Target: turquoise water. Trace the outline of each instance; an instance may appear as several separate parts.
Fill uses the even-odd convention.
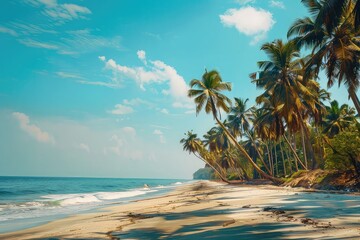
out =
[[[72,214],[95,211],[100,208],[116,203],[125,203],[131,200],[146,198],[166,193],[190,180],[172,179],[131,179],[109,178],[72,178],[50,177],[0,177],[0,233],[8,232],[22,229],[42,224],[52,220],[58,219]],[[149,188],[143,186],[147,184]]]

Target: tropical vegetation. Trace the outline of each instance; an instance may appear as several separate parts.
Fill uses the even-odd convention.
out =
[[[302,0],[309,13],[308,17],[296,20],[289,28],[288,39],[284,41],[279,39],[263,44],[261,48],[268,58],[257,62],[258,70],[249,74],[249,78],[262,93],[256,97],[256,106],[248,106],[248,99],[237,97],[232,100],[226,96],[226,91],[232,91],[231,83],[224,81],[217,70],[205,71],[201,79],[191,80],[188,96],[194,100],[197,115],[203,110],[214,118],[215,124],[201,139],[192,131],[187,132],[181,142],[185,151],[193,154],[203,161],[213,174],[224,181],[228,182],[235,179],[246,180],[257,178],[269,179],[275,183],[282,183],[285,178],[298,171],[316,169],[332,169],[354,171],[360,178],[360,126],[359,122],[360,104],[357,94],[359,86],[360,60],[360,1],[348,0]],[[319,81],[321,73],[325,73],[329,89],[336,81],[339,85],[344,84],[355,108],[345,104],[341,105],[335,100],[330,100],[330,93],[320,87]]]

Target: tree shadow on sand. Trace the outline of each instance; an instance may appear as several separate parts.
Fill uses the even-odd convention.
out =
[[[285,230],[289,227],[293,227],[293,224],[281,223],[264,223],[253,225],[238,226],[202,231],[209,227],[219,224],[219,222],[208,222],[199,224],[187,225],[183,226],[178,230],[170,234],[164,232],[156,228],[147,228],[137,229],[125,232],[115,232],[111,235],[119,239],[154,239],[152,240],[161,239],[173,239],[177,240],[182,239],[243,239],[251,240],[266,239],[290,239],[288,238],[300,240],[303,239],[308,239],[310,238],[296,237],[299,234],[304,235],[307,231],[291,231]],[[328,236],[321,239],[335,240],[337,237]],[[346,237],[341,239],[347,239]]]

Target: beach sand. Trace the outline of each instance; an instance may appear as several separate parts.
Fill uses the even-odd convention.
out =
[[[137,201],[122,205],[115,205],[96,213],[76,215],[29,229],[0,235],[0,239],[106,239],[249,239],[360,239],[360,196],[356,195],[307,192],[300,189],[287,188],[271,186],[227,185],[219,183],[203,181],[182,186],[165,196]]]

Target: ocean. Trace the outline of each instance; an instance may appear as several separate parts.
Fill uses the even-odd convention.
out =
[[[43,224],[47,222],[68,216],[73,214],[97,211],[99,209],[114,204],[121,204],[134,200],[156,196],[164,194],[170,191],[176,187],[189,181],[190,180],[172,179],[148,179],[104,178],[83,178],[61,177],[0,177],[0,233],[15,231]],[[145,183],[149,188],[145,187]]]

